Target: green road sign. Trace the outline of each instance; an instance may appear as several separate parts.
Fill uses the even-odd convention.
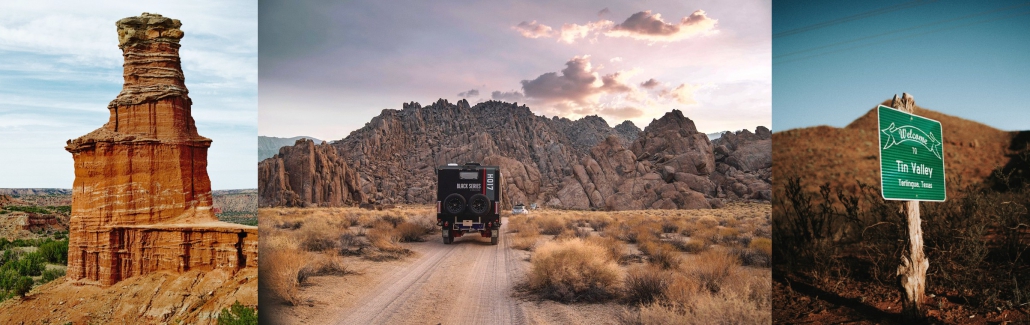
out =
[[[887,200],[944,201],[946,197],[942,128],[938,121],[914,115],[881,105],[878,109],[879,135],[882,195]]]

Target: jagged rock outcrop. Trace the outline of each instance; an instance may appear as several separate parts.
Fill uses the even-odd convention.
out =
[[[155,14],[144,14],[119,20],[116,24],[124,60],[124,83],[122,91],[108,106],[111,119],[102,127],[67,143],[66,150],[73,154],[75,170],[70,228],[68,279],[109,286],[126,278],[158,271],[186,272],[192,270],[226,270],[233,272],[257,265],[257,227],[218,222],[211,210],[212,202],[210,181],[206,171],[207,152],[212,140],[199,135],[191,114],[191,100],[185,85],[179,57],[179,41],[183,36],[180,21]]]
[[[349,167],[344,159],[338,155],[335,148],[323,142],[319,145],[308,139],[301,139],[296,141],[294,146],[280,147],[280,153],[259,164],[259,201],[261,206],[336,206],[366,203],[365,195],[361,190],[359,175]]]
[[[448,163],[479,162],[485,165],[501,166],[503,173],[503,200],[507,206],[517,203],[532,203],[566,209],[651,209],[708,208],[721,205],[723,199],[767,199],[769,165],[768,129],[761,127],[755,131],[766,139],[749,132],[722,145],[727,157],[717,156],[714,145],[682,112],[675,110],[654,121],[642,131],[627,120],[613,129],[600,117],[590,116],[574,121],[564,118],[546,118],[534,115],[526,106],[494,101],[482,102],[471,108],[465,99],[453,104],[443,99],[424,107],[417,103],[405,103],[402,110],[386,109],[363,127],[331,145],[357,175],[343,176],[344,182],[357,183],[368,202],[430,204],[434,199],[435,167]],[[289,152],[283,151],[277,156],[261,162],[259,182],[280,184],[296,177],[287,172],[263,172],[287,168]],[[262,187],[262,205],[306,205],[316,201],[297,198],[300,202],[287,202],[286,197],[294,198],[280,186]],[[327,205],[344,204],[348,201],[335,201]]]
[[[772,157],[771,134],[770,130],[760,125],[754,133],[744,130],[733,133],[727,132],[720,138],[714,141],[716,158],[716,172],[712,175],[711,179],[721,185],[718,197],[732,199],[743,198],[748,199],[771,200]]]

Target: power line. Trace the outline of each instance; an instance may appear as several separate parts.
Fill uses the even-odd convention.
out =
[[[1026,12],[1016,13],[1005,16],[989,19],[951,27],[928,31],[927,32],[910,35],[871,43],[842,49],[833,51],[820,53],[808,56],[777,62],[773,62],[774,65],[799,61],[824,55],[836,53],[891,42],[939,32],[985,23],[1026,15],[1030,14],[1030,10]]]
[[[787,36],[798,34],[826,27],[866,18],[906,9],[936,2],[937,0],[917,0],[909,2],[887,7],[832,20],[782,32],[773,34],[773,38],[777,38]]]
[[[773,57],[774,59],[810,52],[826,48],[853,43],[865,40],[879,37],[918,29],[931,26],[943,24],[998,12],[1024,7],[1030,5],[1030,2],[1016,5],[982,12],[965,16],[945,20],[919,25],[912,27],[891,31],[863,37],[851,40],[839,42],[807,49],[779,55]]]

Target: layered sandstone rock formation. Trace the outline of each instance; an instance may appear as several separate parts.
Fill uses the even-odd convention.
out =
[[[453,104],[441,99],[428,107],[406,102],[401,110],[386,110],[344,139],[312,149],[311,142],[297,142],[298,149],[282,148],[279,155],[259,163],[260,201],[261,206],[335,206],[359,203],[430,203],[434,199],[435,167],[451,162],[479,162],[503,167],[505,204],[534,203],[569,209],[594,209],[707,208],[721,205],[724,200],[747,199],[768,200],[771,162],[769,132],[766,128],[727,134],[734,139],[713,143],[704,134],[698,132],[693,122],[675,110],[654,121],[642,132],[628,120],[612,129],[601,117],[591,116],[577,120],[537,117],[525,106],[488,100],[471,108],[465,99]],[[316,193],[320,187],[322,192],[351,193],[340,199],[305,199],[301,193]],[[321,174],[339,175],[340,179],[329,179],[349,185],[333,187]],[[328,159],[332,164],[310,163]]]
[[[124,83],[122,91],[108,106],[111,118],[101,128],[68,142],[66,149],[73,154],[75,168],[67,276],[71,279],[110,285],[126,278],[158,271],[186,272],[192,270],[223,269],[233,271],[257,265],[257,228],[218,222],[211,210],[212,200],[209,179],[206,170],[207,152],[212,140],[199,135],[191,115],[191,107],[178,53],[183,32],[180,21],[145,12],[142,16],[122,19],[116,23],[124,60]]]

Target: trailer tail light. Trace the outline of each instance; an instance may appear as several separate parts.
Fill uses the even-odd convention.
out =
[[[449,227],[449,221],[445,221],[444,223],[444,227]]]
[[[441,213],[441,201],[438,201],[437,204],[437,212],[438,214]]]
[[[499,204],[495,203],[494,202],[494,206],[495,210],[494,208],[495,211],[494,212],[495,214],[499,214]]]

